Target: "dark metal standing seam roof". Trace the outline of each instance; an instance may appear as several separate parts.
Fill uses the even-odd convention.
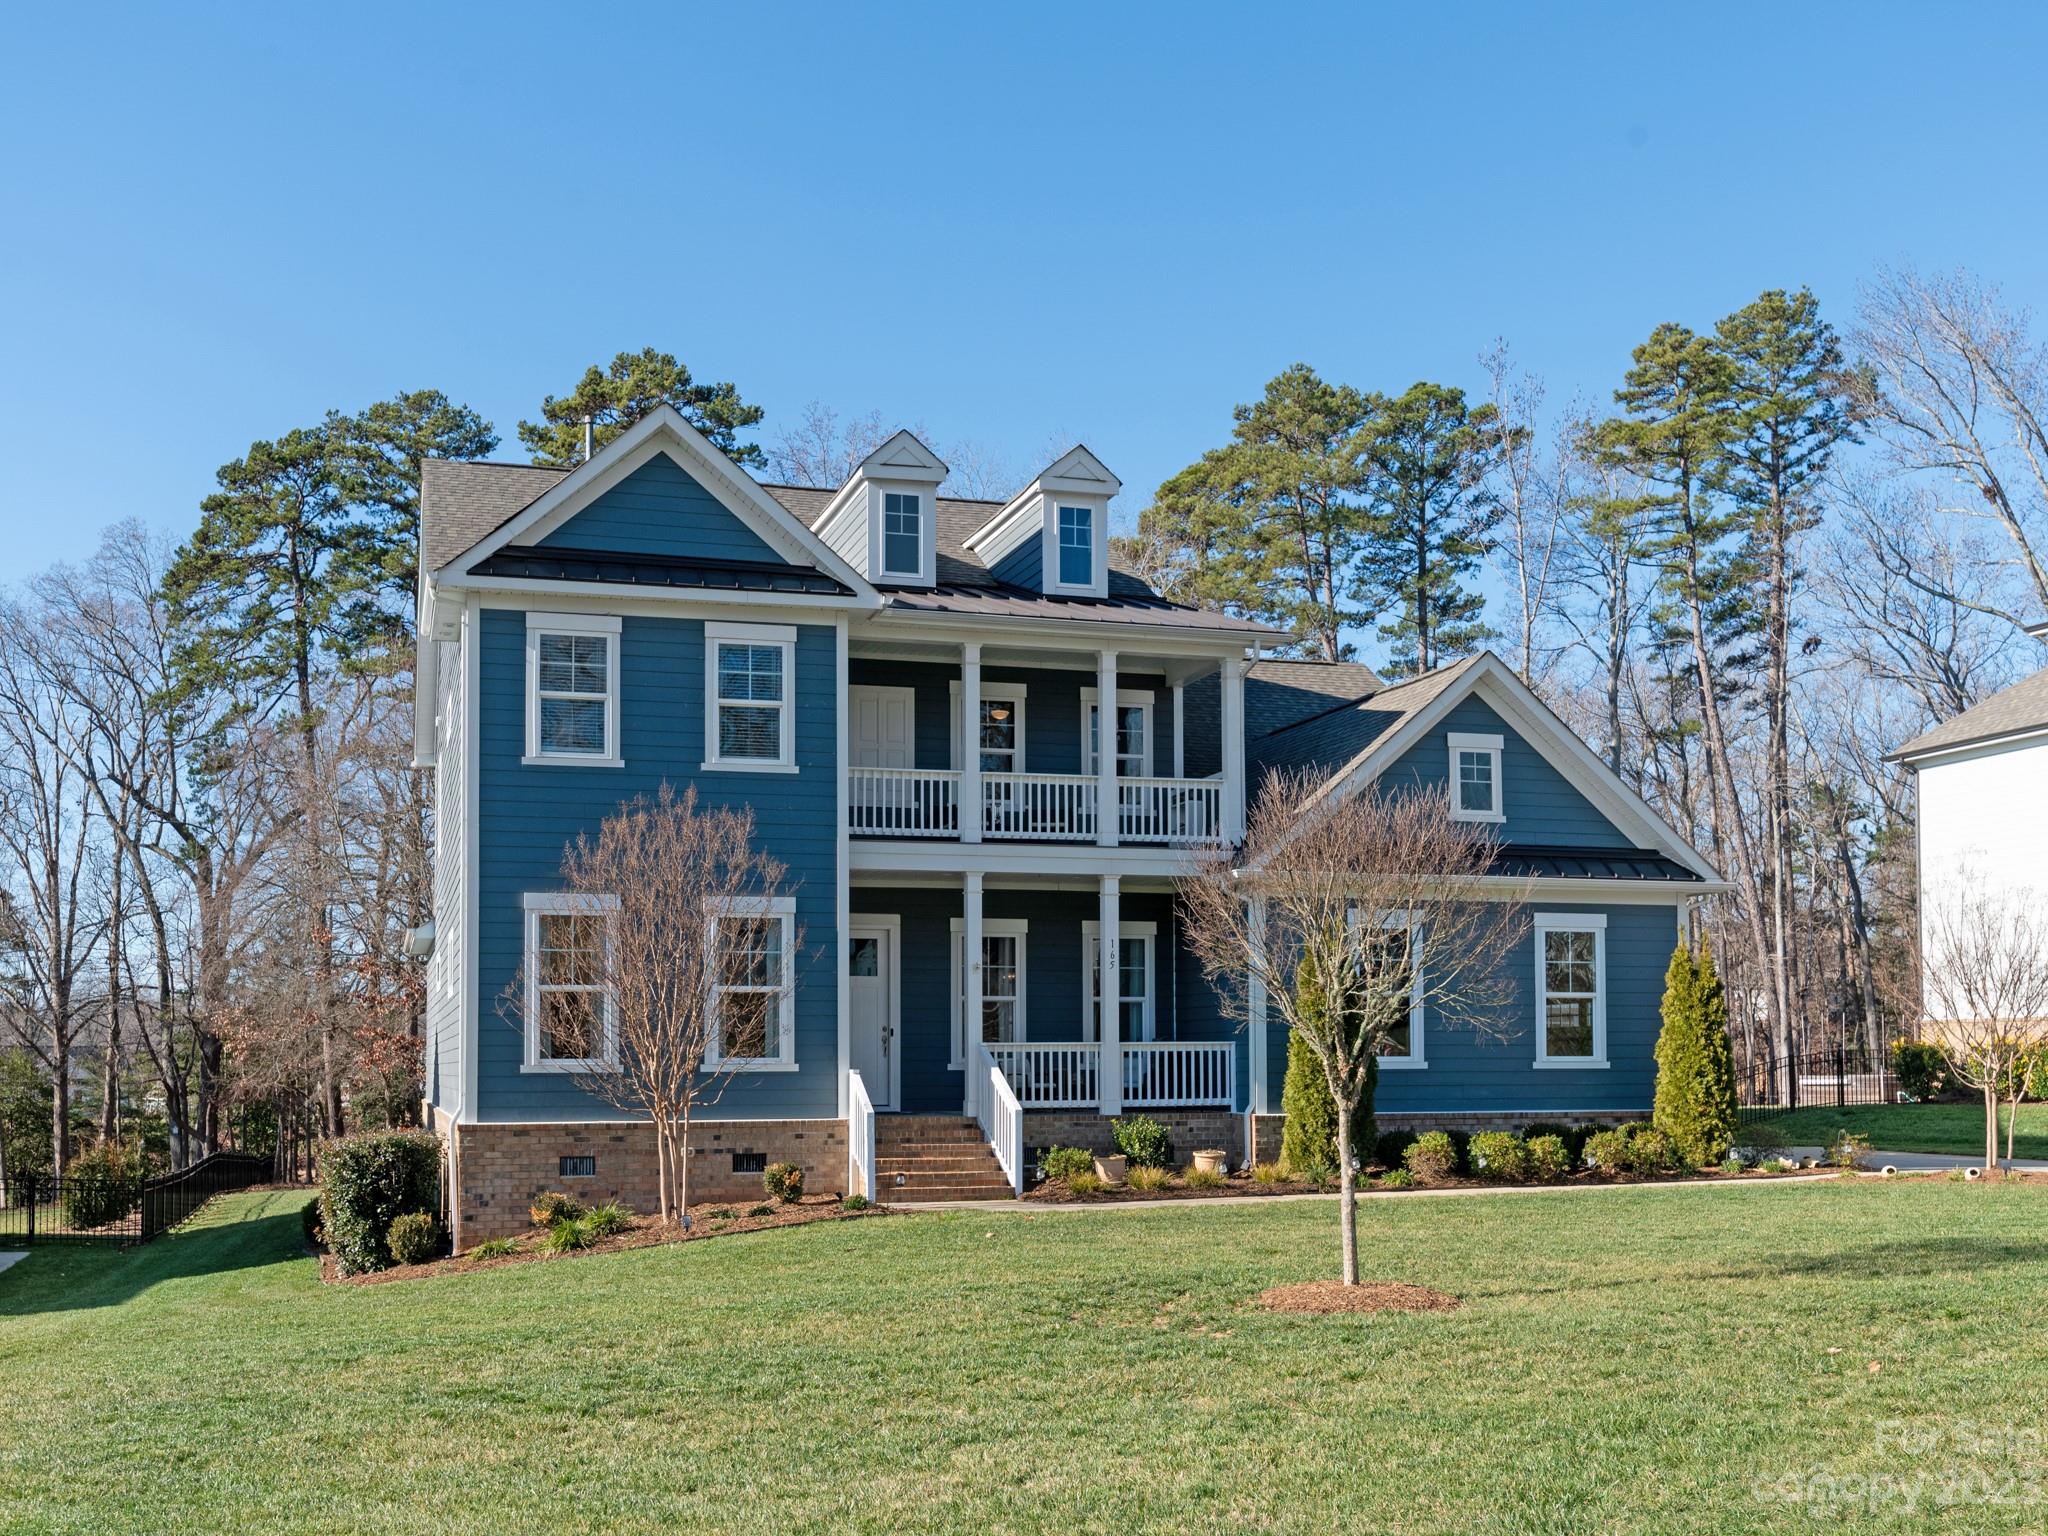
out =
[[[710,559],[680,560],[667,556],[628,552],[592,551],[509,545],[478,562],[474,571],[485,575],[614,584],[833,596],[851,596],[851,589],[833,577],[815,569],[777,563]]]
[[[1494,874],[1523,878],[1591,879],[1595,880],[1704,882],[1698,873],[1661,853],[1639,849],[1609,849],[1502,843],[1494,852],[1491,867]]]

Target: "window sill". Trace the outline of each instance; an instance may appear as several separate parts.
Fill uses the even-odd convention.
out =
[[[523,1074],[581,1075],[611,1070],[611,1063],[599,1061],[542,1061],[538,1062],[524,1062],[519,1069]]]
[[[1453,809],[1449,814],[1449,819],[1456,822],[1492,824],[1502,824],[1506,821],[1504,813],[1487,814],[1464,812]]]
[[[791,763],[736,761],[707,761],[700,764],[700,771],[704,772],[796,774],[800,771],[799,765]]]
[[[728,1061],[706,1064],[703,1070],[707,1073],[780,1073],[796,1072],[800,1068],[796,1062],[768,1061],[750,1061]]]
[[[617,768],[623,767],[623,760],[615,756],[576,755],[566,754],[525,754],[520,760],[523,766],[547,766]]]
[[[1385,1056],[1378,1058],[1378,1066],[1381,1071],[1394,1070],[1424,1070],[1428,1064],[1425,1058],[1390,1058]]]
[[[1570,1070],[1607,1069],[1610,1065],[1609,1060],[1588,1058],[1540,1058],[1531,1063],[1535,1068],[1541,1070]]]

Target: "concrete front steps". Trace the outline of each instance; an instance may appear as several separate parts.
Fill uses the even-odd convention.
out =
[[[1013,1193],[976,1121],[959,1116],[882,1114],[875,1117],[877,1186],[882,1203],[905,1204],[942,1201],[1008,1199]]]

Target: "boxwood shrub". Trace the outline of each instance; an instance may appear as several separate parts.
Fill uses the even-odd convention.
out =
[[[804,1172],[800,1165],[789,1162],[776,1162],[767,1166],[763,1176],[764,1192],[774,1199],[786,1203],[800,1201],[804,1190]]]
[[[1426,1182],[1447,1179],[1456,1172],[1458,1161],[1456,1148],[1450,1135],[1442,1131],[1429,1131],[1415,1138],[1405,1151],[1405,1166],[1407,1171],[1419,1180]]]
[[[1574,1167],[1574,1160],[1567,1142],[1559,1135],[1545,1134],[1527,1139],[1528,1177],[1537,1182],[1555,1182],[1568,1177]]]
[[[1379,1134],[1375,1139],[1373,1161],[1384,1168],[1391,1169],[1402,1167],[1407,1148],[1413,1139],[1413,1132],[1405,1130],[1388,1130]]]
[[[413,1265],[425,1263],[439,1255],[442,1248],[442,1236],[439,1223],[432,1213],[424,1210],[400,1215],[390,1225],[387,1241],[389,1250],[396,1264]]]
[[[1493,1182],[1524,1182],[1529,1174],[1529,1152],[1525,1141],[1511,1133],[1494,1131],[1480,1133],[1472,1137],[1469,1147],[1470,1166],[1473,1176]]]
[[[1152,1167],[1167,1168],[1172,1166],[1172,1146],[1170,1138],[1164,1127],[1148,1116],[1139,1114],[1112,1120],[1112,1135],[1119,1152],[1123,1154],[1131,1167]]]
[[[1095,1154],[1084,1148],[1055,1145],[1046,1149],[1041,1160],[1044,1176],[1049,1180],[1066,1180],[1080,1174],[1093,1173]]]
[[[388,1238],[393,1220],[410,1212],[438,1210],[442,1145],[440,1137],[425,1131],[372,1132],[326,1142],[320,1150],[321,1218],[329,1247],[346,1275],[390,1268],[393,1260]]]

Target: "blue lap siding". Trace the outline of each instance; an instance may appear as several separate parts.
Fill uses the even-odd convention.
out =
[[[557,889],[564,847],[636,795],[654,793],[665,780],[680,790],[694,782],[705,805],[756,808],[756,843],[787,866],[785,893],[793,885],[802,944],[795,998],[795,1072],[739,1074],[704,1114],[719,1119],[832,1117],[837,1111],[837,969],[840,945],[836,927],[837,794],[834,628],[799,626],[793,685],[797,774],[703,772],[705,715],[704,633],[701,620],[626,616],[621,633],[621,768],[521,764],[525,738],[525,614],[488,608],[481,615],[480,687],[478,989],[478,1111],[482,1119],[503,1121],[611,1118],[613,1112],[565,1074],[523,1072],[523,1039],[506,994],[521,966],[524,894]]]
[[[788,563],[775,550],[666,454],[656,456],[541,540],[542,547],[654,554],[670,556]]]

